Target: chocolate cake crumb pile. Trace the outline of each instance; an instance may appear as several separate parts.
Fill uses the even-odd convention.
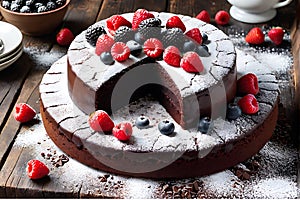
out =
[[[67,157],[65,154],[62,154],[58,155],[56,150],[52,150],[49,148],[47,148],[47,152],[42,152],[41,155],[44,159],[49,160],[52,164],[54,166],[57,168],[61,167],[66,163],[69,161],[68,155]]]

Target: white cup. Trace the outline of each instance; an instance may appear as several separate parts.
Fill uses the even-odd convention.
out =
[[[233,5],[230,10],[230,13],[232,17],[240,21],[250,23],[259,23],[271,20],[273,18],[276,16],[276,8],[282,7],[287,5],[293,1],[291,0],[286,0],[282,2],[279,2],[279,0],[227,0],[229,3]]]

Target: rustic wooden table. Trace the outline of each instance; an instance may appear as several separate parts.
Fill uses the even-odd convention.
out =
[[[18,148],[15,144],[16,137],[21,133],[35,129],[36,124],[30,124],[22,125],[15,121],[12,114],[15,104],[19,102],[26,102],[33,106],[36,110],[39,110],[39,84],[43,75],[52,64],[65,55],[67,51],[67,47],[61,47],[55,41],[55,37],[56,33],[41,37],[31,37],[24,35],[24,52],[20,59],[10,67],[0,72],[0,193],[0,197],[114,197],[125,197],[114,192],[108,193],[108,189],[96,184],[95,182],[88,184],[82,184],[82,179],[77,183],[72,182],[61,185],[59,181],[55,182],[54,178],[35,182],[29,180],[26,176],[24,165],[27,161],[35,156],[28,149],[22,148]],[[264,24],[246,24],[231,19],[230,24],[226,26],[217,26],[232,37],[234,42],[238,48],[250,52],[261,51],[277,53],[291,56],[290,68],[280,73],[285,77],[281,81],[280,127],[288,134],[290,138],[286,144],[298,147],[298,136],[299,132],[298,128],[299,116],[298,112],[300,95],[299,87],[300,83],[300,62],[299,58],[300,52],[300,35],[299,31],[300,23],[300,4],[298,4],[298,0],[294,0],[290,5],[279,9],[276,18],[269,22]],[[123,0],[92,0],[88,1],[78,0],[72,0],[68,11],[65,17],[63,26],[70,28],[73,32],[76,35],[95,22],[117,13],[132,12],[139,8],[145,8],[149,10],[171,12],[194,16],[204,9],[208,10],[212,18],[218,10],[223,9],[229,11],[230,5],[225,1],[214,0],[210,1],[202,0],[149,0],[145,1]],[[273,46],[269,43],[259,49],[247,46],[248,45],[237,38],[242,37],[250,28],[255,26],[259,26],[266,29],[271,26],[281,26],[286,30],[288,39],[285,40],[284,44],[278,47]],[[100,176],[98,182],[100,182],[107,178],[106,176]],[[52,153],[50,157],[56,155],[49,147],[48,152]],[[40,141],[50,140],[46,137]],[[210,197],[209,195],[205,196],[205,191],[202,197]],[[0,20],[6,21],[1,15]],[[118,191],[117,185],[113,191]],[[160,197],[155,195],[151,197]],[[69,170],[73,170],[70,166]],[[89,181],[88,177],[84,177]],[[215,25],[214,21],[211,22]],[[58,173],[64,173],[64,171]]]

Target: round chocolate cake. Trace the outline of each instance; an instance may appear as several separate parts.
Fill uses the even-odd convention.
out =
[[[235,49],[232,42],[222,31],[211,25],[191,17],[169,13],[163,13],[151,12],[150,23],[159,21],[158,36],[153,31],[148,38],[143,38],[145,43],[140,45],[145,47],[147,41],[154,37],[162,43],[165,50],[160,56],[153,58],[144,50],[138,56],[130,50],[131,54],[124,60],[120,61],[116,59],[108,64],[99,53],[99,45],[91,41],[90,30],[88,29],[77,36],[70,46],[67,56],[56,62],[44,76],[40,86],[41,112],[44,124],[48,134],[55,143],[64,151],[72,157],[85,164],[100,170],[129,176],[153,178],[182,178],[206,175],[223,170],[245,160],[259,151],[270,138],[276,125],[278,108],[278,88],[275,77],[268,69],[258,69],[251,65],[247,68],[239,67]],[[113,38],[115,43],[125,43],[131,41],[141,43],[136,34],[146,33],[141,25],[134,29],[135,13],[125,13],[96,23],[93,27],[100,27],[101,33]],[[233,119],[228,117],[228,106],[240,101],[244,97],[237,92],[237,79],[249,73],[254,74],[258,80],[259,92],[254,96],[258,103],[256,112],[250,114],[244,111]],[[89,124],[90,114],[97,110],[102,110],[108,113],[115,124],[126,122],[132,124],[132,136],[124,142],[110,132],[95,131]],[[186,30],[182,30],[182,38],[171,44],[174,32],[168,33],[171,29],[169,22],[176,15],[183,23]],[[182,60],[191,52],[197,52],[196,60],[200,62],[204,69],[192,72],[186,70]],[[165,56],[168,46],[175,46],[179,49],[181,58],[180,66],[172,66]],[[121,19],[132,23],[125,28],[119,27],[112,31],[110,22]],[[173,130],[167,134],[160,128],[161,122],[173,124]],[[197,32],[190,35],[192,29],[200,29],[201,41],[193,41]],[[129,29],[133,34],[132,38],[120,31],[119,29]],[[147,125],[141,127],[139,122],[147,118]],[[117,37],[119,35],[125,35],[126,41]],[[195,44],[191,47],[187,44],[191,41]],[[151,26],[147,23],[146,27]]]

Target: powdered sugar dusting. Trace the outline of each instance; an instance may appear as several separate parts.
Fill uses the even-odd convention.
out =
[[[262,180],[257,183],[257,185],[254,185],[251,191],[249,192],[253,193],[253,197],[256,198],[280,199],[291,198],[297,198],[298,189],[295,182],[290,181],[292,180],[287,179],[283,179],[279,178],[280,179],[274,178],[269,178],[271,179]]]
[[[144,179],[141,179],[131,178],[126,181],[125,187],[129,189],[126,192],[125,198],[138,199],[146,199],[153,198],[153,194],[155,190],[158,185],[157,182]]]

